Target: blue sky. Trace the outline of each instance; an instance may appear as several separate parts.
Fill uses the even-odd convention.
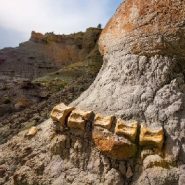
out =
[[[83,31],[87,28],[91,26],[96,26],[100,23],[104,26],[113,14],[118,6],[122,0],[0,0],[0,48],[7,47],[12,47],[17,46],[20,42],[28,40],[30,36],[32,30],[44,33],[47,32],[53,32],[57,34],[65,34]]]

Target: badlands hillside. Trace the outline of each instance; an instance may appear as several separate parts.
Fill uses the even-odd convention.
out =
[[[97,28],[88,28],[85,32],[81,32],[69,35],[56,35],[52,33],[44,34],[32,32],[30,40],[20,44],[20,46],[16,48],[6,48],[0,51],[0,143],[2,143],[13,136],[20,130],[36,125],[49,118],[50,110],[51,112],[53,106],[62,101],[69,103],[75,99],[92,83],[102,64],[102,57],[99,52],[97,41],[102,30]]]
[[[0,183],[6,185],[133,185],[185,185],[185,179],[185,10],[185,0],[157,0],[153,1],[139,0],[125,0],[119,7],[102,32],[99,39],[99,49],[103,57],[103,64],[96,78],[89,88],[76,99],[69,104],[63,101],[53,107],[49,119],[36,126],[32,126],[16,134],[0,145]]]

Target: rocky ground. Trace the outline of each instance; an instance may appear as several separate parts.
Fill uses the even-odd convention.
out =
[[[51,96],[51,102],[57,97],[61,97],[60,101],[68,103],[72,101],[67,107],[61,104],[53,108],[51,119],[25,129],[28,124],[22,125],[13,124],[9,121],[2,126],[3,141],[0,147],[0,183],[7,185],[50,185],[66,185],[70,184],[77,185],[175,185],[185,185],[185,100],[185,61],[184,57],[185,49],[185,1],[177,0],[151,1],[137,0],[139,1],[125,0],[120,6],[101,34],[99,42],[99,47],[104,59],[103,66],[91,86],[76,99],[78,93],[74,89],[76,78],[68,86],[58,93]],[[60,71],[34,81],[43,84],[50,84]],[[33,33],[34,39],[38,37],[43,43],[43,35]],[[84,78],[81,78],[80,87],[84,84]],[[84,74],[89,75],[91,70]],[[54,38],[49,38],[46,43]],[[67,98],[61,99],[67,94]],[[7,124],[8,128],[3,131]],[[12,132],[7,135],[8,130]],[[22,118],[21,114],[18,119]]]

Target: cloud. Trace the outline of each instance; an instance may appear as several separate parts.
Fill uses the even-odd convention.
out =
[[[0,27],[3,27],[5,29],[14,30],[14,32],[21,32],[24,38],[28,38],[32,30],[43,32],[49,32],[53,31],[56,33],[66,33],[64,34],[80,31],[85,29],[90,26],[96,26],[100,23],[105,24],[111,16],[120,2],[122,0],[54,0],[5,0],[0,0]]]

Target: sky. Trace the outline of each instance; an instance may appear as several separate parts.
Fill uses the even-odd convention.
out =
[[[122,0],[0,0],[0,48],[9,47],[13,47],[18,46],[19,43],[28,40],[30,36],[32,30],[43,33],[49,32],[53,32],[56,34],[67,34],[82,31],[89,27],[96,27],[100,22],[104,26],[114,13],[117,7],[118,7]]]

